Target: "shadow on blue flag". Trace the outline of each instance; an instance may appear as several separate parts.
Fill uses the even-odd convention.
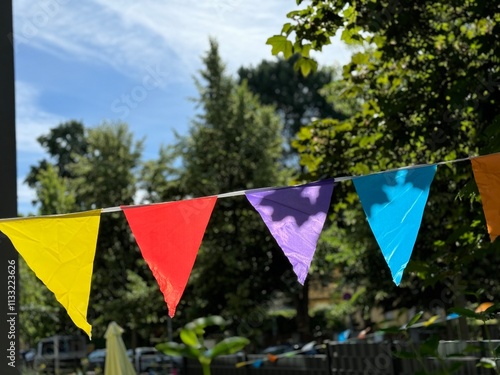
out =
[[[436,164],[431,166],[418,167],[380,173],[354,178],[353,182],[373,233],[389,267],[395,284],[399,285],[405,268],[410,258],[419,231],[430,188],[437,168]]]

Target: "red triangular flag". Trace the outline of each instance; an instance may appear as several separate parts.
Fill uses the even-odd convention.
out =
[[[158,283],[168,307],[170,317],[174,316],[176,308],[185,288],[197,255],[207,225],[218,197],[213,196],[188,200],[143,206],[121,207],[125,215],[143,256]]]

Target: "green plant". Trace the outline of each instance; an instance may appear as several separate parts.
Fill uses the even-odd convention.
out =
[[[219,326],[221,329],[229,323],[219,316],[210,316],[199,318],[186,324],[180,333],[180,338],[183,343],[168,342],[156,345],[156,348],[168,355],[182,356],[189,358],[197,359],[200,363],[202,367],[204,375],[210,375],[210,365],[213,359],[221,355],[233,354],[243,349],[250,341],[246,338],[237,336],[225,338],[219,342],[212,348],[208,349],[205,344],[205,328],[209,326]]]
[[[493,370],[496,374],[500,374],[500,369],[497,363],[500,358],[500,345],[495,345],[491,338],[488,330],[486,326],[488,321],[497,318],[500,310],[500,305],[491,303],[489,304],[481,304],[485,307],[481,309],[481,305],[475,310],[457,307],[449,310],[453,312],[470,319],[482,322],[484,346],[478,349],[486,349],[485,355],[480,360],[477,366]]]

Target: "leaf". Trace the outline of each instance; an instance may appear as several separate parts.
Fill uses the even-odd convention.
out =
[[[379,35],[375,35],[372,39],[372,43],[373,43],[379,48],[383,47],[384,44],[386,39],[384,36]]]
[[[241,350],[251,342],[247,338],[241,337],[235,336],[237,337],[230,337],[223,340],[216,344],[209,353],[208,357],[212,359],[220,355],[224,355],[233,354]]]
[[[183,328],[180,333],[180,337],[183,343],[191,347],[198,348],[202,347],[201,346],[201,342],[200,344],[198,337],[195,332],[195,331],[184,328]]]
[[[361,28],[357,26],[353,27],[344,29],[341,35],[341,40],[348,44],[362,44],[363,40],[362,36],[358,33],[361,31]]]
[[[367,64],[369,61],[369,54],[367,53],[363,53],[359,52],[352,55],[351,60],[354,63],[359,65],[363,64]]]
[[[183,352],[186,346],[184,345],[172,342],[168,342],[170,343],[163,343],[156,345],[156,349],[166,354],[171,355],[181,355],[181,352]]]
[[[220,316],[211,316],[207,317],[199,318],[185,325],[185,329],[194,331],[199,335],[204,333],[204,328],[208,326],[212,326],[214,325],[219,326],[221,327],[226,325],[228,323]]]
[[[477,367],[481,367],[489,369],[496,369],[496,363],[493,359],[489,358],[481,358],[478,364],[477,363]]]
[[[344,10],[343,15],[346,19],[348,19],[353,15],[355,11],[355,7],[353,6],[349,6]]]
[[[493,305],[487,308],[484,312],[486,314],[494,314],[499,312],[500,310],[500,304],[493,304]]]
[[[272,45],[272,53],[273,55],[277,55],[281,52],[282,52],[286,60],[287,59],[293,54],[293,46],[292,44],[285,36],[281,35],[276,35],[271,37],[266,41],[267,46],[268,45]]]
[[[305,57],[309,57],[310,56],[310,52],[312,45],[310,44],[306,44],[302,46],[301,54]]]
[[[307,77],[311,71],[316,71],[318,66],[317,62],[316,61],[312,59],[307,57],[302,56],[295,62],[294,67],[297,71],[299,68],[301,72],[304,77]]]
[[[181,356],[194,359],[198,359],[201,354],[199,350],[191,347],[189,347],[183,344],[179,344],[174,342],[167,342],[169,343],[164,343],[156,345],[156,349],[168,355],[177,356]]]
[[[282,33],[288,35],[289,35],[291,27],[292,27],[291,23],[285,23],[282,28]]]

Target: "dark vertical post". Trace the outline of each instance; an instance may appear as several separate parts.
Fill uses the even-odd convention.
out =
[[[13,24],[12,0],[0,1],[0,152],[0,218],[11,218],[17,216],[17,190],[15,118],[15,96]],[[18,271],[18,254],[8,239],[3,234],[0,238],[0,370],[1,374],[16,374],[20,373],[19,348],[19,325],[18,308],[19,294]]]

